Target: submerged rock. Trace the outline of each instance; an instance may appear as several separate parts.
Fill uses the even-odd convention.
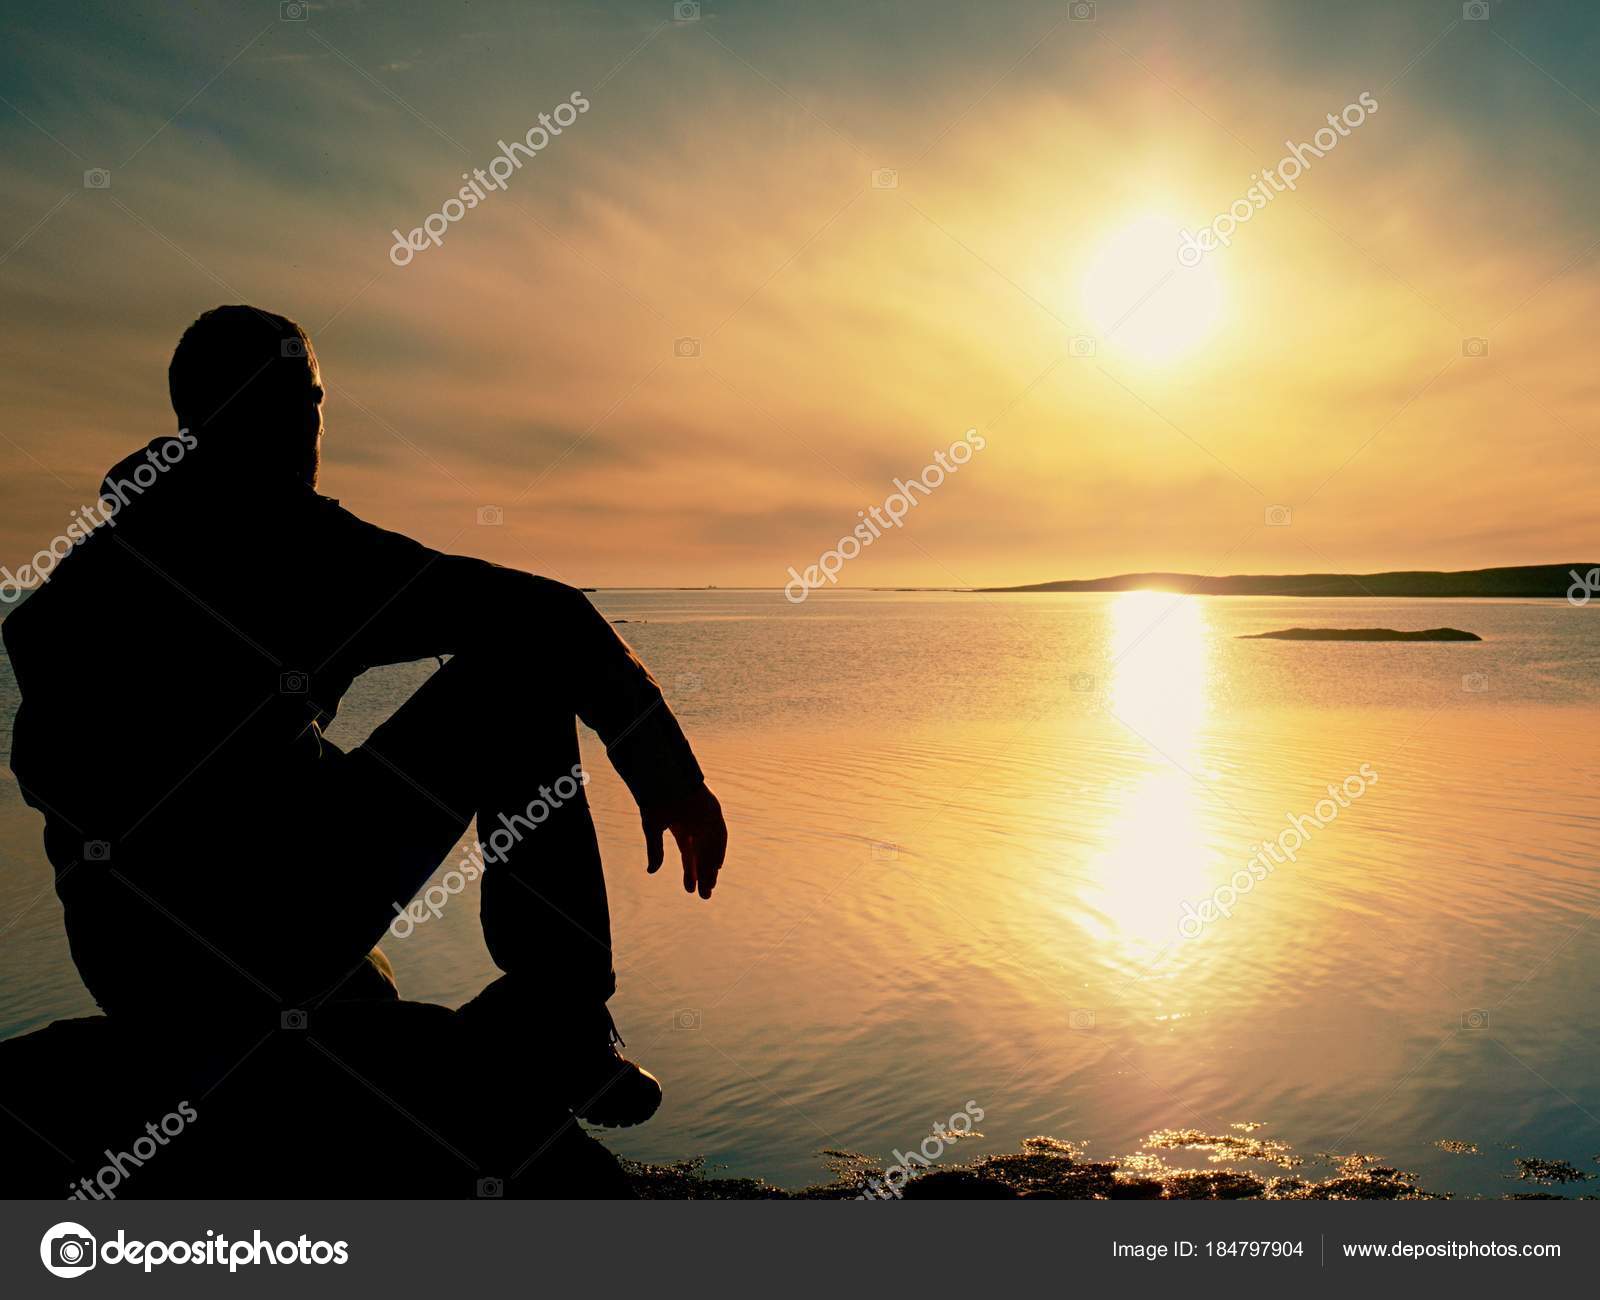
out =
[[[1548,1184],[1557,1184],[1588,1181],[1600,1176],[1588,1173],[1563,1160],[1553,1160],[1534,1157],[1514,1159],[1518,1170],[1517,1177],[1522,1180]]]

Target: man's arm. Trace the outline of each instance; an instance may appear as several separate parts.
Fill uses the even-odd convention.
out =
[[[564,584],[470,557],[445,554],[365,522],[328,502],[338,534],[334,552],[342,560],[343,617],[350,625],[347,644],[338,654],[359,672],[373,666],[477,650],[517,656],[532,688],[559,700],[601,737],[608,755],[641,809],[652,873],[662,865],[663,832],[671,829],[683,857],[686,890],[709,897],[726,850],[726,828],[686,737],[645,665],[581,591]]]

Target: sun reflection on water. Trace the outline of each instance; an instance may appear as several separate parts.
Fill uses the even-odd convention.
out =
[[[1198,598],[1155,592],[1131,592],[1120,595],[1112,606],[1108,641],[1111,672],[1105,707],[1146,766],[1118,790],[1104,828],[1102,848],[1092,861],[1084,901],[1089,907],[1080,922],[1126,961],[1150,963],[1179,941],[1183,901],[1196,898],[1208,887],[1216,852],[1207,842],[1203,812],[1205,764],[1199,741],[1210,707],[1209,627],[1203,603]]]

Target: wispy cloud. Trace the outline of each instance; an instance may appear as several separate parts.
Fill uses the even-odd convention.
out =
[[[913,545],[878,546],[851,569],[858,582],[1016,581],[1109,570],[1203,565],[1273,502],[1312,504],[1243,549],[1237,567],[1305,567],[1300,538],[1347,567],[1540,561],[1592,551],[1599,540],[1584,501],[1596,435],[1587,322],[1594,316],[1592,115],[1520,55],[1462,23],[1404,71],[1444,24],[1365,5],[1343,19],[1133,3],[1101,6],[1097,23],[1059,23],[1059,4],[720,14],[715,25],[670,22],[671,5],[478,7],[470,32],[434,5],[328,6],[300,23],[231,15],[208,27],[101,6],[29,18],[28,61],[7,53],[0,228],[4,295],[0,547],[20,556],[49,536],[115,457],[169,426],[163,369],[178,331],[204,307],[241,298],[291,314],[313,331],[331,383],[326,489],[380,522],[516,564],[542,561],[583,582],[770,582],[967,427],[986,427],[991,450],[917,520]],[[1070,356],[1069,339],[1095,333],[1079,289],[1098,248],[1143,213],[1201,225],[1322,115],[1398,76],[1378,115],[1218,258],[1225,312],[1211,338],[1177,364],[1152,366],[1108,343],[1093,359]],[[388,245],[552,104],[581,88],[594,102],[584,119],[403,273],[387,262]],[[1565,81],[1564,48],[1595,40],[1577,9],[1499,31]],[[467,530],[480,504],[511,504],[504,527]],[[85,167],[109,168],[109,189],[84,189]],[[1462,355],[1467,335],[1490,338],[1488,358]]]

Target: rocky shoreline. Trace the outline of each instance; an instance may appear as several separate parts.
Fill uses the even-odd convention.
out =
[[[1307,1160],[1295,1155],[1281,1142],[1253,1137],[1254,1125],[1236,1125],[1233,1134],[1208,1134],[1195,1130],[1164,1130],[1151,1134],[1143,1146],[1159,1151],[1207,1152],[1213,1164],[1232,1160],[1277,1166],[1282,1174],[1259,1173],[1232,1167],[1178,1168],[1152,1152],[1106,1160],[1091,1160],[1076,1145],[1046,1136],[1026,1139],[1017,1153],[989,1155],[964,1164],[947,1163],[918,1173],[904,1183],[900,1199],[1245,1200],[1445,1200],[1452,1195],[1425,1189],[1416,1175],[1388,1165],[1375,1155],[1325,1153]],[[828,1200],[893,1198],[884,1188],[885,1169],[854,1153],[826,1152],[834,1176],[830,1181],[798,1190],[781,1189],[759,1179],[716,1176],[699,1159],[659,1165],[622,1160],[622,1167],[634,1194],[645,1199],[779,1199]],[[1600,1199],[1579,1189],[1600,1177],[1565,1162],[1518,1157],[1512,1165],[1522,1190],[1508,1191],[1503,1199],[1526,1200]],[[1473,1144],[1440,1142],[1441,1149],[1464,1155],[1478,1154]],[[1312,1165],[1328,1171],[1321,1177],[1306,1176]],[[1573,1196],[1543,1189],[1568,1188]]]

